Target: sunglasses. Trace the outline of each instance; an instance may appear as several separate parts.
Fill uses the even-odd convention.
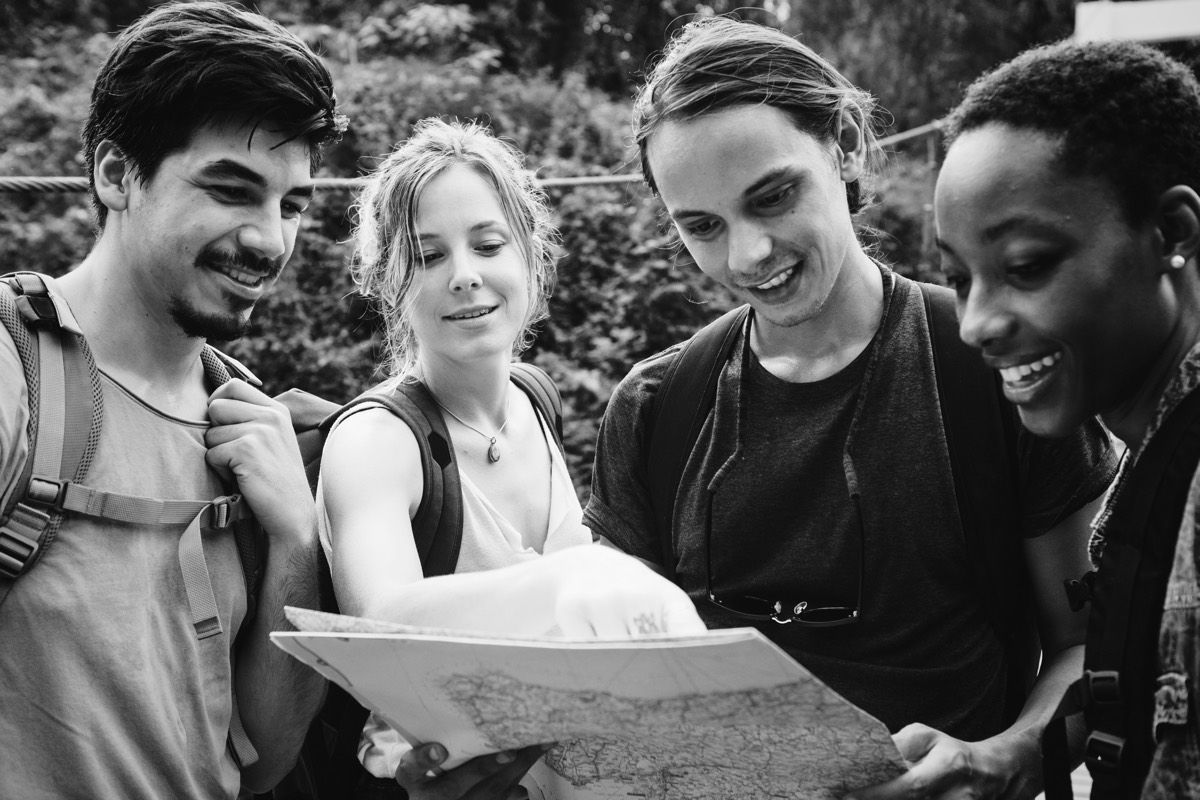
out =
[[[705,534],[707,566],[706,596],[713,605],[729,613],[743,618],[762,621],[770,620],[778,624],[795,624],[805,627],[821,628],[845,626],[857,622],[861,613],[862,590],[865,567],[865,530],[853,467],[848,457],[845,461],[848,483],[859,535],[859,562],[857,595],[854,607],[813,605],[807,600],[786,600],[765,598],[752,595],[723,595],[713,589],[712,516],[713,493],[709,492]]]

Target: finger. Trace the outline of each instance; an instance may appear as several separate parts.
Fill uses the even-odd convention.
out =
[[[932,750],[943,735],[935,729],[919,723],[913,723],[904,727],[893,736],[893,741],[901,755],[904,759],[911,763],[919,762]]]
[[[687,595],[681,591],[678,596],[668,603],[663,613],[665,632],[678,635],[687,635],[700,634],[706,632],[707,628],[697,611],[695,605]]]
[[[922,759],[904,774],[887,783],[853,792],[851,796],[855,800],[890,800],[894,798],[951,798],[956,795],[948,793],[965,790],[969,797],[973,787],[967,784],[970,778],[970,765],[964,750],[947,746],[930,750]]]
[[[517,751],[497,754],[497,758],[504,755],[513,759],[471,788],[469,792],[463,796],[462,800],[502,800],[520,781],[532,766],[544,755],[545,749],[542,745],[535,745]]]
[[[260,390],[249,383],[239,378],[233,378],[218,387],[210,395],[210,399],[237,399],[254,402],[270,398]]]
[[[448,754],[444,746],[439,743],[434,742],[417,746],[405,753],[401,758],[395,777],[401,783],[407,785],[414,785],[428,780],[430,772],[440,770],[440,765],[446,760]]]

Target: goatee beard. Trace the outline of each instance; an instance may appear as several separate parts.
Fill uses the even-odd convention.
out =
[[[248,332],[250,325],[250,319],[248,314],[244,317],[236,313],[205,313],[177,298],[173,298],[168,311],[172,318],[184,333],[189,337],[222,342],[232,341],[240,338]]]

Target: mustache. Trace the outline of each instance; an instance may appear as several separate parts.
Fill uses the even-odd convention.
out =
[[[197,266],[209,268],[230,268],[263,274],[269,280],[275,279],[282,271],[284,264],[283,259],[270,259],[259,256],[250,251],[243,249],[239,249],[232,252],[226,252],[217,247],[210,246],[203,248],[194,261]]]

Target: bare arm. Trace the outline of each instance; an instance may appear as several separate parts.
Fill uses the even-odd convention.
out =
[[[635,560],[604,547],[580,546],[501,569],[423,579],[410,521],[421,500],[421,470],[416,438],[405,423],[379,408],[348,417],[330,436],[322,460],[322,488],[331,526],[334,583],[343,612],[411,624],[478,632],[538,636],[557,631],[568,636],[624,637],[659,630],[694,632],[704,630],[686,594]]]
[[[213,424],[206,436],[209,463],[216,469],[231,474],[265,531],[268,543],[263,581],[254,618],[247,621],[236,642],[234,688],[238,710],[247,733],[260,758],[243,769],[243,784],[256,792],[271,789],[294,764],[308,726],[324,697],[325,685],[322,677],[269,642],[270,631],[291,629],[283,615],[284,605],[317,608],[316,514],[287,410],[243,381],[231,381],[213,393],[208,410]]]
[[[952,794],[956,788],[966,796],[1011,800],[1034,797],[1042,788],[1040,738],[1067,686],[1081,674],[1087,613],[1070,611],[1062,587],[1063,580],[1080,577],[1089,568],[1086,547],[1091,522],[1102,501],[1098,499],[1080,509],[1050,531],[1025,543],[1025,559],[1034,595],[1044,660],[1036,682],[1019,717],[1008,729],[988,739],[973,743],[963,742],[922,724],[905,726],[894,738],[902,755],[915,764],[909,772],[888,783],[854,792],[855,800],[871,800]]]

